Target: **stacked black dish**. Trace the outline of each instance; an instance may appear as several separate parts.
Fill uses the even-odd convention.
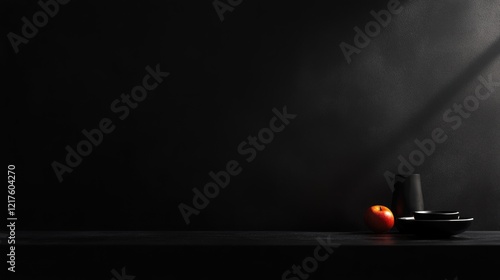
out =
[[[400,233],[405,233],[414,234],[422,236],[428,236],[447,237],[459,234],[465,231],[469,228],[473,221],[473,217],[460,217],[459,211],[428,210],[424,210],[420,211],[413,211],[413,216],[405,217],[397,217],[396,227]]]

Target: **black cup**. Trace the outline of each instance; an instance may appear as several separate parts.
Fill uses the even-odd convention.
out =
[[[414,211],[419,211],[424,210],[424,202],[420,178],[420,174],[412,174],[407,177],[400,175],[396,175],[396,182],[394,186],[394,190],[392,200],[391,209],[396,219],[400,217],[413,217]]]

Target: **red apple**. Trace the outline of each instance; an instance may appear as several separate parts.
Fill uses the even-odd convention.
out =
[[[364,221],[369,229],[376,233],[385,233],[392,229],[394,225],[395,219],[393,214],[391,210],[387,207],[383,205],[374,205],[365,210],[364,217]]]

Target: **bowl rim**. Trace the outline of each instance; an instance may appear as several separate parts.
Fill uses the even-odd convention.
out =
[[[423,215],[455,215],[460,214],[460,212],[456,210],[417,210],[412,212],[414,213],[412,214]]]
[[[472,217],[466,217],[454,219],[448,219],[422,220],[418,220],[413,217],[409,217],[398,217],[397,220],[402,221],[421,222],[426,222],[424,223],[430,222],[434,222],[436,223],[443,222],[447,223],[452,222],[459,222],[474,221],[474,218]]]

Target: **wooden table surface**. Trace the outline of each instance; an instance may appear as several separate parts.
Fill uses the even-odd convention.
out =
[[[432,239],[397,233],[375,234],[368,232],[307,232],[285,231],[16,231],[16,279],[34,279],[46,276],[54,280],[80,279],[117,280],[116,272],[134,276],[136,280],[145,279],[231,279],[253,280],[258,279],[286,279],[290,280],[305,279],[293,274],[285,275],[296,266],[303,267],[314,258],[319,250],[321,256],[326,256],[326,260],[316,260],[315,269],[308,272],[308,280],[321,279],[382,279],[386,280],[417,279],[488,279],[491,274],[498,276],[497,266],[500,249],[500,231],[468,231],[450,238]],[[8,235],[5,231],[0,234],[2,251],[7,253],[9,249],[6,239]],[[324,245],[332,246],[328,250]]]
[[[285,231],[17,231],[16,236],[16,245],[20,246],[31,245],[66,245],[71,246],[88,245],[111,246],[120,245],[187,246],[314,246],[318,244],[318,239],[329,239],[340,246],[500,246],[500,231],[469,231],[446,238],[427,238],[398,233],[376,234],[368,232],[307,232]],[[6,245],[7,233],[1,232],[1,245]]]

